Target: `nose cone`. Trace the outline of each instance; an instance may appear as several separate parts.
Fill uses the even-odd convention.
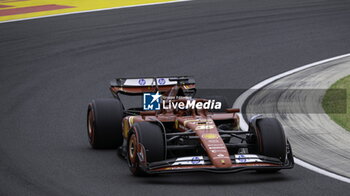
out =
[[[220,136],[213,120],[211,119],[205,119],[204,121],[192,122],[187,124],[187,125],[190,129],[194,130],[199,137],[201,142],[209,157],[214,166],[218,168],[228,168],[232,166],[232,164],[228,151],[224,142]]]
[[[215,129],[211,129],[210,132],[206,131],[198,131],[197,135],[200,137],[201,142],[207,153],[213,165],[218,168],[228,168],[232,166],[232,163],[227,149],[226,146],[218,133],[216,127]]]
[[[220,168],[230,168],[232,165],[231,159],[228,157],[213,157],[212,162],[215,167]]]
[[[232,163],[228,151],[224,142],[219,134],[215,124],[212,119],[198,117],[192,118],[181,118],[177,118],[183,126],[192,130],[199,136],[200,141],[203,147],[206,151],[213,165],[218,168],[228,168],[232,167]]]

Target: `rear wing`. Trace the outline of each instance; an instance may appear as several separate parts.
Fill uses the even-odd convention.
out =
[[[189,76],[170,76],[166,77],[150,77],[128,78],[119,78],[115,79],[110,82],[110,88],[113,94],[117,95],[118,93],[129,94],[140,94],[150,92],[157,92],[155,91],[164,92],[170,90],[175,86],[178,86],[185,89],[195,89],[195,81],[193,77]]]

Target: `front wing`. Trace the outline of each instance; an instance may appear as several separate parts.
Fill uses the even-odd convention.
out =
[[[209,157],[205,156],[192,156],[170,159],[162,161],[149,163],[145,165],[140,165],[142,169],[146,172],[150,174],[166,173],[185,172],[202,172],[225,173],[231,173],[238,172],[246,170],[260,170],[267,169],[265,170],[274,169],[291,169],[294,165],[294,161],[292,156],[287,156],[286,162],[282,163],[279,159],[261,155],[249,154],[238,154],[234,155],[231,155],[230,158],[232,162],[232,166],[228,168],[218,168],[211,164]]]

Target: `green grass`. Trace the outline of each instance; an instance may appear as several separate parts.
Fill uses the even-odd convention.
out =
[[[330,87],[326,92],[325,96],[323,97],[322,104],[323,108],[328,115],[329,115],[331,119],[344,128],[349,131],[350,131],[350,81],[350,75],[348,76],[343,78],[339,80]]]

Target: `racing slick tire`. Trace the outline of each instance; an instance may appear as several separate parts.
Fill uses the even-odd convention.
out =
[[[265,155],[265,156],[277,158],[283,163],[285,162],[287,151],[287,142],[283,128],[281,124],[277,119],[273,118],[263,118],[258,120],[257,119],[256,126],[257,124],[256,133],[257,137],[258,149],[259,154]],[[271,173],[279,171],[279,169],[263,169],[261,170],[257,170],[257,172],[262,173]]]
[[[93,148],[98,149],[114,149],[122,145],[123,140],[122,133],[122,119],[124,114],[122,105],[119,100],[115,99],[96,99],[91,102],[88,107],[87,118],[87,131],[90,144]]]
[[[165,137],[162,129],[158,124],[149,122],[138,122],[140,123],[135,123],[129,132],[128,136],[127,149],[127,159],[129,168],[133,175],[138,176],[147,176],[148,174],[144,171],[140,165],[143,163],[147,163],[165,160],[166,156],[166,150]],[[142,160],[139,160],[141,156]]]

